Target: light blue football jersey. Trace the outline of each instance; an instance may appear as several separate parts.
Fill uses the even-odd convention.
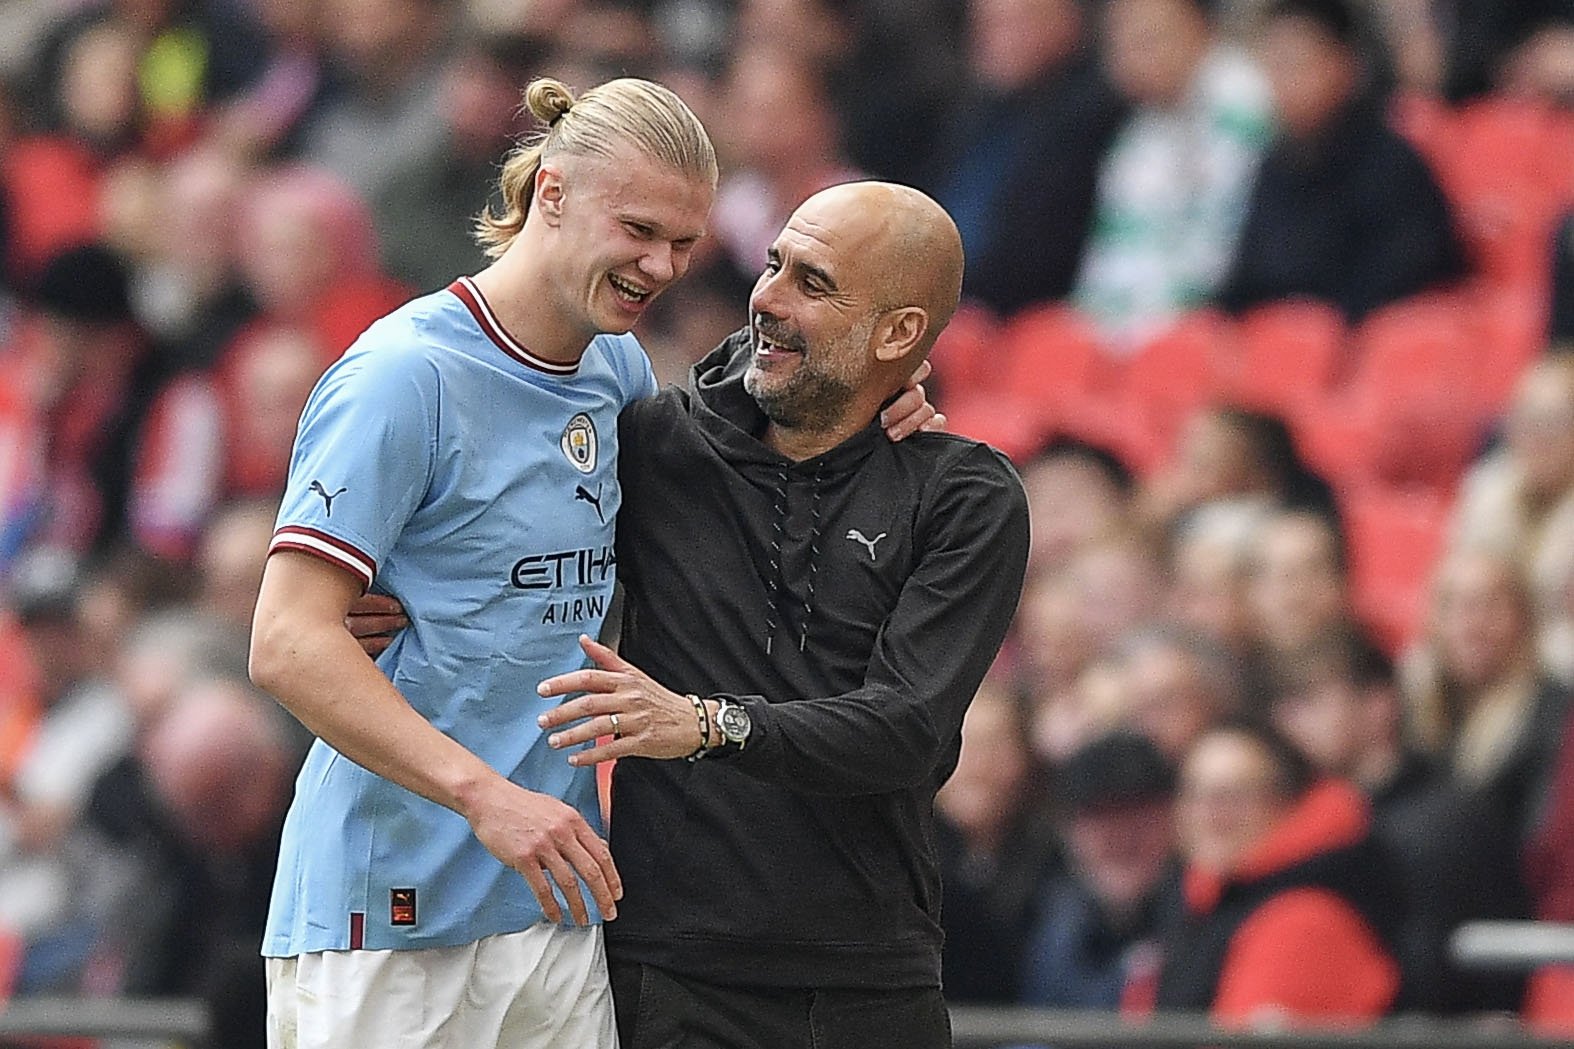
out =
[[[415,710],[511,780],[569,803],[600,831],[594,771],[569,767],[566,753],[550,750],[535,720],[550,704],[534,691],[542,679],[587,665],[577,635],[598,633],[614,590],[614,518],[619,506],[616,418],[623,406],[656,390],[649,362],[633,336],[597,336],[576,367],[536,360],[501,329],[474,285],[464,278],[446,290],[418,299],[375,323],[319,381],[302,415],[273,547],[318,555],[403,601],[412,622],[377,663]],[[306,759],[287,818],[262,953],[271,957],[338,949],[391,949],[451,946],[529,927],[544,918],[524,879],[488,854],[462,817],[365,770],[318,740]]]

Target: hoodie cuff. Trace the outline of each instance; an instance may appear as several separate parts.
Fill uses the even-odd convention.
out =
[[[772,718],[772,704],[761,695],[738,695],[727,693],[709,693],[706,698],[725,701],[742,707],[748,712],[750,719],[750,732],[747,740],[743,746],[724,745],[704,753],[705,760],[735,760],[742,759],[752,764],[772,750],[773,734],[770,729]]]

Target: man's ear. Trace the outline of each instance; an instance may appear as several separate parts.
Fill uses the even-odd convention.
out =
[[[926,310],[916,306],[909,306],[890,310],[882,319],[875,332],[875,355],[878,362],[890,363],[904,358],[918,347],[927,331],[929,318]]]
[[[562,172],[553,167],[541,165],[536,172],[533,189],[533,209],[538,211],[547,221],[549,225],[557,225],[561,219],[564,190],[564,182]]]

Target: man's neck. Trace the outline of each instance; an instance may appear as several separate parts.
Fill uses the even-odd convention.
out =
[[[822,423],[792,427],[772,422],[768,423],[762,440],[770,448],[793,461],[800,462],[824,454],[859,433],[875,419],[885,401],[898,391],[899,380],[891,380],[892,386],[881,393],[879,387],[866,387],[846,404],[838,419]]]
[[[542,275],[534,272],[528,255],[511,247],[502,257],[472,278],[500,326],[521,346],[537,357],[553,363],[572,364],[579,361],[594,334],[563,322],[550,294],[551,283]]]
[[[863,416],[863,421],[845,420],[830,427],[816,429],[785,427],[773,422],[768,423],[763,439],[765,444],[780,454],[796,462],[800,462],[822,455],[859,432],[870,420]]]

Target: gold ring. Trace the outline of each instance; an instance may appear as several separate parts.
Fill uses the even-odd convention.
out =
[[[620,739],[621,737],[618,714],[614,713],[610,715],[610,720],[612,728],[612,735],[614,739]]]

